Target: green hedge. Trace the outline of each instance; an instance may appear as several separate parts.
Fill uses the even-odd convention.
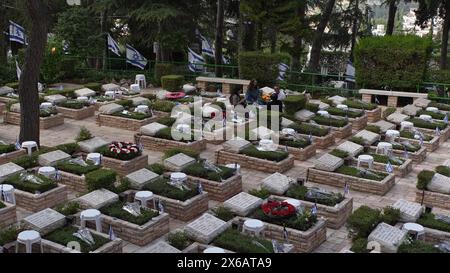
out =
[[[367,253],[371,252],[367,249],[368,240],[365,238],[357,238],[352,242],[352,246],[350,250],[354,252],[355,253]]]
[[[441,251],[432,244],[425,242],[417,240],[414,240],[416,241],[402,243],[399,247],[397,253],[441,253]]]
[[[379,224],[380,220],[381,211],[377,209],[373,209],[365,205],[363,205],[357,209],[351,214],[347,220],[347,227],[349,228],[350,234],[353,238],[367,238],[372,231]]]
[[[421,224],[422,226],[427,227],[433,229],[440,230],[446,232],[450,232],[450,224],[440,220],[436,219],[435,215],[431,213],[425,213],[421,215],[422,216],[418,219],[417,223]]]
[[[439,166],[435,168],[436,172],[440,174],[445,176],[450,177],[450,167],[446,166]]]
[[[163,178],[162,178],[145,186],[145,189],[150,191],[154,193],[155,194],[163,196],[169,198],[181,201],[183,202],[194,197],[198,195],[198,192],[196,188],[191,188],[182,190],[169,184],[167,179]]]
[[[414,118],[409,120],[407,120],[413,123],[415,127],[417,127],[434,130],[437,128],[435,127],[439,127],[440,130],[444,130],[447,126],[447,124],[443,122],[438,121],[428,122],[418,118]]]
[[[229,178],[233,176],[235,171],[234,169],[229,168],[222,166],[216,166],[222,171],[218,172],[212,171],[205,168],[202,163],[194,163],[184,168],[182,172],[187,174],[188,175],[214,181],[220,182]]]
[[[0,144],[0,155],[5,153],[9,153],[15,151],[16,149],[14,144]]]
[[[219,206],[211,210],[216,217],[226,222],[227,222],[234,218],[235,216],[235,214],[229,209],[223,206]]]
[[[94,165],[83,166],[76,164],[75,164],[68,162],[61,162],[57,164],[57,167],[59,170],[71,173],[78,175],[82,175],[100,169],[100,166]]]
[[[155,83],[157,86],[161,86],[161,77],[173,74],[174,70],[174,66],[172,64],[160,63],[156,63],[154,69],[154,77]]]
[[[428,115],[432,117],[433,119],[442,120],[445,118],[445,114],[441,113],[437,113],[429,111],[421,110],[417,112],[417,116],[424,115]]]
[[[252,195],[260,198],[264,200],[268,198],[272,193],[266,189],[262,188],[260,189],[253,189],[248,192],[248,193]]]
[[[334,107],[331,107],[326,110],[330,115],[332,115],[345,117],[352,118],[358,118],[362,116],[363,116],[364,113],[363,112],[349,111],[345,111],[345,110]]]
[[[12,185],[16,189],[31,193],[33,194],[37,192],[42,193],[49,191],[57,187],[57,183],[54,181],[44,176],[40,175],[34,175],[39,178],[44,182],[40,184],[31,182],[26,180],[22,181],[20,178],[20,174],[16,174],[16,175],[10,177],[6,179],[3,183]]]
[[[354,136],[350,138],[349,141],[353,142],[362,146],[365,146],[365,142],[366,142],[364,138],[360,137],[358,137]]]
[[[351,108],[366,110],[374,110],[379,106],[375,105],[377,104],[367,103],[360,100],[350,100],[348,99],[344,101],[343,104],[349,106],[347,107]]]
[[[321,137],[325,136],[329,133],[329,129],[325,128],[322,128],[311,124],[305,123],[294,123],[286,127],[293,129],[298,133],[308,135],[310,134],[314,136]]]
[[[279,162],[289,157],[289,153],[282,151],[260,151],[254,146],[252,145],[242,150],[240,153],[248,156],[267,160],[272,161]]]
[[[347,158],[349,155],[349,153],[348,152],[337,149],[332,150],[329,154],[330,154],[343,159]]]
[[[114,171],[106,169],[99,169],[94,171],[90,172],[85,175],[85,180],[89,191],[92,191],[104,188],[104,189],[113,190],[114,188],[114,184],[116,180],[117,173]]]
[[[260,86],[268,85],[269,86],[275,84],[279,75],[279,65],[281,61],[281,56],[278,54],[271,54],[259,52],[241,52],[239,55],[239,67],[240,77],[247,80],[256,79]]]
[[[325,199],[318,199],[310,198],[307,196],[308,188],[304,186],[297,184],[295,184],[290,187],[286,193],[286,196],[296,199],[303,200],[311,202],[316,202],[319,204],[321,204],[334,207],[337,204],[341,203],[345,198],[341,193],[332,193],[330,197]]]
[[[55,210],[64,215],[67,216],[76,214],[81,208],[80,204],[79,203],[75,201],[71,201],[71,202],[61,204],[56,206],[55,209]]]
[[[414,137],[415,135],[416,134],[410,131],[402,130],[404,131],[400,131],[400,137],[405,138],[411,139],[415,139]],[[424,135],[424,136],[423,140],[426,141],[430,141],[434,138],[428,135]]]
[[[138,120],[143,120],[148,118],[151,117],[151,114],[136,112],[129,112],[128,114],[124,114],[121,112],[117,112],[110,115],[114,116],[131,119]]]
[[[179,91],[182,89],[182,86],[184,82],[184,76],[180,75],[168,75],[161,77],[162,88],[170,92]]]
[[[161,175],[165,172],[165,168],[164,165],[163,165],[159,163],[155,163],[153,164],[152,164],[146,167],[149,170],[157,174]]]
[[[230,250],[237,253],[273,253],[273,247],[271,241],[265,239],[261,237],[256,237],[242,233],[236,229],[230,228],[218,236],[213,242],[214,245],[222,248]]]
[[[50,233],[43,238],[47,240],[54,242],[61,245],[66,246],[70,242],[76,242],[80,244],[80,252],[84,253],[88,253],[94,251],[98,249],[109,242],[109,239],[103,237],[95,234],[92,234],[95,243],[92,245],[88,244],[82,240],[72,235],[78,231],[78,228],[71,226],[67,226],[55,230]]]
[[[387,108],[386,108],[382,114],[383,119],[385,119],[389,116],[397,111],[398,110],[394,107],[389,107]]]
[[[74,154],[75,153],[80,151],[80,146],[76,143],[69,143],[65,144],[62,144],[55,147],[57,148],[55,149],[60,150],[70,155]]]
[[[396,91],[407,91],[416,92],[416,87],[424,81],[431,51],[431,44],[428,37],[421,38],[413,35],[407,35],[403,36],[395,36],[369,37],[361,39],[357,45],[355,51],[355,57],[356,79],[358,86],[365,88],[382,89],[387,86]]]
[[[301,110],[305,108],[307,100],[305,96],[303,95],[290,95],[289,97],[288,95],[284,101],[285,108],[285,112],[289,115],[294,115],[296,112]]]
[[[11,227],[1,230],[0,231],[0,246],[2,246],[8,243],[16,241],[17,237],[21,230],[20,230],[15,227]]]
[[[82,108],[87,107],[90,105],[89,102],[86,102],[74,100],[68,100],[68,101],[61,103],[57,106],[65,108],[80,110],[78,109],[84,109]]]
[[[370,124],[366,126],[365,130],[373,132],[377,134],[380,134],[381,132],[381,128],[379,126],[371,124]]]
[[[322,116],[317,116],[313,118],[313,122],[314,121],[319,124],[322,125],[328,126],[341,128],[346,126],[348,123],[349,122],[344,119],[340,119],[330,118]]]
[[[168,126],[169,127],[170,127],[175,123],[177,119],[176,118],[168,117],[162,117],[160,118],[155,122]]]
[[[428,106],[429,107],[435,107],[442,111],[450,111],[450,104],[439,103],[435,102],[431,102]]]
[[[169,234],[167,239],[170,245],[180,250],[183,250],[191,244],[192,244],[192,242],[189,238],[185,232],[181,231],[177,231]]]
[[[143,225],[159,215],[159,212],[154,210],[142,210],[141,208],[141,215],[137,216],[135,216],[124,210],[123,209],[123,205],[124,207],[125,203],[120,201],[102,208],[99,210],[104,214],[132,223],[138,225]]]
[[[426,190],[429,183],[432,179],[435,174],[435,172],[427,170],[422,170],[418,175],[418,179],[416,187],[421,190]]]
[[[342,166],[335,171],[336,172],[342,174],[361,178],[366,179],[378,181],[382,181],[384,178],[388,176],[388,175],[389,174],[372,171],[370,172],[374,174],[364,174],[358,169],[354,167],[346,166]]]
[[[163,112],[167,112],[170,113],[175,105],[175,103],[170,101],[162,100],[157,100],[150,103],[150,107],[154,110]]]

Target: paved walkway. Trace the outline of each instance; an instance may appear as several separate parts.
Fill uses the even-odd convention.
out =
[[[414,165],[413,171],[405,177],[400,179],[396,178],[396,185],[384,196],[380,196],[352,191],[350,194],[354,200],[354,210],[363,204],[377,208],[382,208],[391,205],[398,199],[403,199],[414,201],[415,193],[415,187],[417,175],[423,169],[434,169],[436,166],[450,163],[449,157],[450,151],[450,140],[445,143],[440,145],[439,149],[432,153],[428,154],[426,160],[420,164]],[[134,132],[108,127],[100,127],[96,125],[94,117],[80,121],[76,121],[69,119],[65,119],[65,124],[51,129],[41,131],[41,139],[42,145],[49,146],[53,146],[65,143],[73,142],[81,127],[84,126],[93,134],[109,141],[117,140],[126,141],[133,141]],[[340,252],[350,248],[351,242],[348,237],[348,233],[347,228],[343,227],[338,230],[328,229],[327,236],[327,241],[317,248],[315,252]],[[300,177],[305,177],[307,168],[314,166],[314,161],[324,153],[333,149],[343,141],[338,141],[335,145],[325,150],[319,150],[316,156],[304,162],[296,161],[294,167],[284,174],[295,178]],[[271,174],[245,169],[242,170],[243,180],[243,188],[245,192],[259,187],[263,179]],[[0,123],[0,140],[12,142],[16,140],[19,130],[19,126],[8,125]],[[208,145],[207,150],[201,154],[202,157],[212,161],[214,160],[214,152],[220,148],[220,145]],[[159,162],[163,153],[145,150],[144,153],[149,155],[149,163]],[[307,182],[307,186],[319,186],[325,189],[341,193],[344,189],[321,185],[316,185]],[[142,248],[131,244],[127,243],[124,248],[124,252],[134,252]],[[171,219],[170,226],[171,230],[181,227],[186,224],[177,220]],[[18,214],[20,220],[30,213],[20,210]],[[218,202],[210,201],[210,207],[218,206]],[[71,196],[76,197],[73,193]]]

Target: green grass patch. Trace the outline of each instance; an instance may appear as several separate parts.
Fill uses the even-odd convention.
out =
[[[410,242],[405,242],[399,246],[397,253],[441,253],[441,251],[432,244],[417,240]]]
[[[145,186],[145,189],[150,191],[154,193],[155,194],[163,196],[172,199],[178,200],[183,202],[194,197],[198,195],[198,192],[196,188],[192,188],[182,189],[175,187],[169,184],[169,180],[164,178],[162,178],[149,184]]]
[[[101,166],[93,165],[83,166],[65,161],[66,162],[61,162],[57,164],[57,167],[59,170],[78,175],[80,175],[80,176],[99,169],[101,168]]]
[[[415,127],[423,128],[427,129],[434,130],[438,127],[441,131],[442,130],[446,129],[447,125],[446,123],[440,121],[436,121],[428,122],[418,118],[413,118],[409,120],[407,120],[413,123]]]
[[[334,172],[338,173],[355,177],[371,180],[377,181],[381,181],[388,176],[388,174],[372,171],[374,170],[369,171],[374,174],[369,174],[367,173],[365,174],[360,170],[354,167],[346,166],[342,166]]]
[[[61,245],[66,246],[70,242],[74,241],[79,243],[81,247],[80,251],[83,253],[88,253],[96,250],[109,242],[109,239],[100,236],[95,234],[91,233],[93,238],[95,242],[92,246],[88,244],[82,240],[72,235],[78,231],[77,227],[69,226],[65,226],[67,227],[60,228],[52,232],[44,237],[44,239],[54,242]]]
[[[187,247],[193,243],[194,242],[190,239],[189,238],[185,232],[181,231],[177,231],[177,232],[170,233],[168,236],[168,241],[170,245],[180,250],[184,250]]]
[[[129,112],[126,114],[125,114],[121,112],[117,112],[110,115],[118,117],[133,119],[136,120],[143,120],[151,117],[151,114],[142,113],[138,112]]]
[[[138,225],[143,225],[159,215],[158,211],[148,209],[148,210],[141,209],[141,215],[139,216],[135,216],[126,211],[122,209],[125,204],[125,203],[120,201],[104,207],[99,210],[104,214],[132,223]]]
[[[313,118],[314,121],[319,124],[322,125],[340,128],[345,127],[348,123],[348,121],[341,119],[329,118],[321,116],[317,116]]]
[[[275,218],[267,216],[262,210],[263,209],[259,208],[252,214],[251,218],[259,219],[264,222],[271,223],[276,225],[283,226],[291,228],[302,231],[306,231],[315,225],[317,221],[317,217],[313,215],[308,211],[305,211],[303,214],[299,215],[296,214],[292,216],[284,218]]]
[[[273,253],[273,247],[271,241],[265,239],[261,237],[257,237],[241,233],[241,232],[235,229],[230,228],[218,236],[213,242],[213,244],[219,247],[238,253]]]
[[[435,215],[431,213],[423,213],[416,223],[418,223],[423,226],[426,227],[433,229],[440,230],[446,232],[450,232],[450,224],[440,220],[436,219]]]
[[[353,100],[347,99],[349,100],[345,100],[342,104],[346,105],[350,108],[360,109],[365,110],[374,110],[377,108],[377,104],[367,103],[360,100]]]
[[[13,144],[0,144],[0,155],[2,154],[9,153],[15,151],[16,151],[15,145]]]
[[[233,176],[235,172],[235,170],[224,166],[217,166],[220,170],[220,172],[217,172],[209,170],[204,167],[202,163],[197,162],[186,167],[182,170],[182,172],[188,175],[218,182],[220,182],[229,178]]]
[[[307,187],[297,184],[295,184],[290,187],[286,193],[286,196],[296,199],[303,200],[311,202],[317,202],[318,204],[322,204],[327,206],[331,206],[333,207],[337,204],[341,203],[345,198],[341,193],[331,193],[331,195],[326,198],[318,199],[308,198],[307,193],[309,189]]]
[[[289,128],[293,129],[298,133],[308,135],[310,134],[314,136],[321,137],[328,135],[330,129],[326,128],[322,128],[311,124],[305,123],[298,123],[298,122],[292,124],[286,127]]]
[[[253,145],[250,146],[242,150],[240,153],[248,156],[262,159],[276,162],[280,162],[285,159],[289,157],[289,153],[282,151],[260,151]]]
[[[53,189],[57,187],[57,183],[54,181],[44,176],[40,175],[33,175],[36,177],[42,180],[44,182],[40,184],[31,182],[27,180],[26,179],[22,180],[20,174],[16,174],[16,175],[10,177],[6,179],[3,183],[12,185],[16,189],[34,194],[38,192],[40,193],[44,193]]]

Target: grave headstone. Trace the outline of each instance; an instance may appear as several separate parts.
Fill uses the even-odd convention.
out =
[[[229,140],[222,144],[224,150],[230,152],[234,153],[238,153],[242,151],[244,149],[252,145],[251,144],[249,141],[241,138],[234,138],[230,140]]]
[[[289,188],[292,183],[293,183],[293,179],[288,177],[288,176],[278,173],[274,173],[263,180],[262,187],[266,189],[272,193],[280,195],[284,194]]]
[[[359,132],[354,136],[356,137],[364,139],[364,143],[370,145],[371,145],[377,141],[381,140],[380,139],[380,135],[370,131],[366,130],[363,130]]]
[[[301,121],[308,121],[312,119],[315,115],[316,114],[308,110],[304,109],[295,113],[294,117],[298,120]]]
[[[398,125],[402,124],[401,123],[409,118],[409,116],[399,113],[398,114],[397,112],[390,115],[386,118],[387,120],[388,121]]]
[[[326,110],[331,107],[330,106],[330,105],[319,100],[309,100],[309,104],[310,103],[318,105],[318,109],[321,110]]]
[[[203,215],[187,225],[185,228],[185,232],[191,237],[197,241],[201,243],[208,244],[216,238],[216,237],[227,229],[229,225],[224,221],[208,213],[204,213]]]
[[[75,95],[78,97],[92,97],[96,95],[96,93],[95,91],[88,88],[81,88],[83,89],[79,89],[75,91]]]
[[[67,101],[67,98],[65,96],[58,94],[55,95],[45,96],[44,99],[49,102],[53,104],[58,104],[63,103]]]
[[[43,210],[26,217],[23,221],[26,227],[39,232],[41,235],[45,235],[59,228],[64,226],[66,222],[66,219],[64,215],[50,208],[48,208]]]
[[[130,174],[125,177],[130,181],[130,185],[132,189],[140,190],[146,185],[154,181],[160,177],[161,176],[149,170],[144,168]]]
[[[227,208],[236,214],[240,216],[246,216],[248,215],[263,203],[262,199],[252,195],[245,192],[242,192],[232,197],[224,202],[224,207]]]
[[[287,127],[295,122],[291,120],[283,117],[281,120],[281,127]]]
[[[252,134],[258,139],[270,139],[271,137],[274,133],[275,132],[271,130],[266,127],[261,126],[252,130],[251,131]]]
[[[123,111],[124,109],[125,108],[121,105],[114,103],[110,103],[105,105],[104,105],[99,108],[99,112],[102,114],[112,114]]]
[[[415,106],[423,108],[428,107],[428,106],[431,102],[432,101],[424,98],[419,98],[417,99],[413,102],[413,106],[414,104]]]
[[[105,206],[116,202],[119,200],[119,196],[116,194],[108,190],[104,189],[100,189],[91,192],[78,198],[77,201],[81,206],[82,207],[86,209],[99,209]]]
[[[429,190],[435,192],[446,194],[450,194],[450,177],[445,176],[438,173],[436,173],[433,177],[431,181],[428,183],[427,188]]]
[[[330,172],[333,172],[344,164],[344,160],[328,153],[326,153],[317,159],[315,163],[315,167],[316,169]]]
[[[102,85],[102,88],[101,86],[102,91],[106,92],[107,91],[118,91],[120,90],[120,86],[119,85],[110,83],[111,84],[106,84]]]
[[[165,128],[167,128],[167,126],[156,122],[154,122],[147,125],[141,127],[140,130],[141,134],[151,136],[155,136],[156,134],[156,133]]]
[[[132,102],[133,102],[133,106],[146,105],[151,102],[150,101],[150,100],[146,98],[142,97],[134,97],[136,98],[131,98]]]
[[[350,155],[348,156],[354,157],[364,151],[364,147],[360,145],[350,141],[347,141],[337,146],[336,150],[337,149],[346,152]]]
[[[379,243],[381,247],[381,252],[388,253],[396,253],[400,245],[404,242],[407,237],[407,231],[402,230],[385,223],[380,223],[371,233],[368,238],[368,241],[374,241]]]
[[[2,182],[11,176],[22,172],[26,170],[20,166],[15,164],[15,163],[10,162],[0,166],[0,182]]]
[[[402,113],[409,116],[416,116],[418,112],[419,111],[423,109],[421,108],[416,106],[409,104],[411,105],[408,105],[404,107],[403,108]]]
[[[39,164],[42,166],[54,166],[58,163],[62,161],[64,161],[70,159],[71,157],[70,155],[62,151],[58,150],[55,151],[39,155],[38,160]]]
[[[92,153],[96,151],[97,149],[106,145],[110,143],[99,137],[95,137],[84,141],[81,141],[78,143],[82,152],[88,153]]]
[[[13,93],[14,91],[14,89],[7,86],[3,86],[1,87],[0,88],[0,95],[6,95],[10,93]]]
[[[180,153],[164,160],[164,166],[169,170],[178,172],[182,170],[186,167],[196,162],[195,158],[193,158],[182,153]]]
[[[400,220],[403,222],[416,222],[424,211],[424,207],[419,204],[419,203],[412,202],[405,200],[401,199],[396,201],[392,207],[400,210]]]
[[[392,123],[388,122],[384,120],[381,120],[374,123],[370,123],[377,126],[380,128],[380,132],[382,133],[386,133],[389,130],[394,130],[396,127],[396,125]]]

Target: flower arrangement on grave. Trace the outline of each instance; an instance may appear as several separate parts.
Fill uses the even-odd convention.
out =
[[[263,100],[266,104],[267,103],[271,101],[271,95],[268,93],[266,93],[261,96],[262,102]]]
[[[115,158],[121,160],[130,160],[137,157],[141,155],[142,151],[138,145],[130,142],[113,142],[107,146],[109,147],[103,151],[103,152],[105,156]]]
[[[296,210],[294,206],[286,202],[273,201],[269,200],[269,201],[261,205],[262,210],[266,216],[273,218],[284,218],[292,216],[296,214]]]

